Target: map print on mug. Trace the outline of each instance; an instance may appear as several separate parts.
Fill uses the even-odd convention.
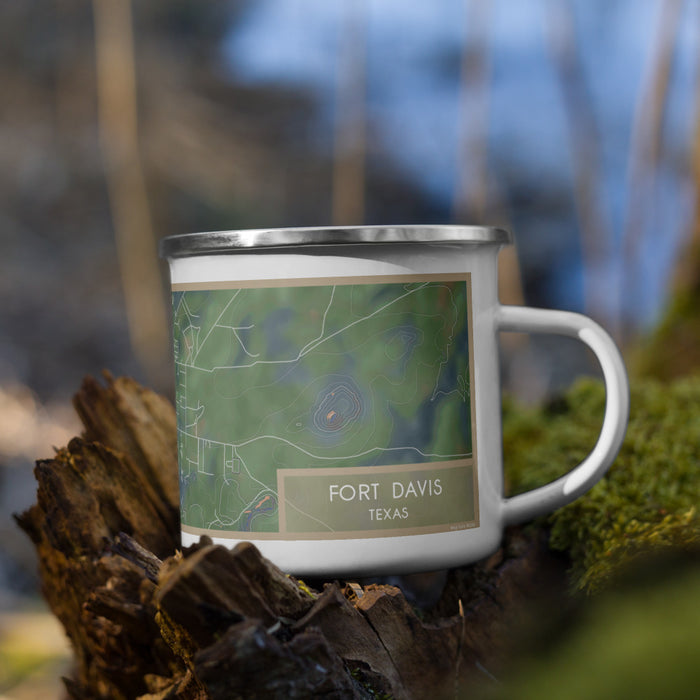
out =
[[[441,532],[478,526],[472,386],[470,275],[443,274],[364,278],[266,281],[220,283],[206,290],[201,283],[173,287],[173,312],[182,529],[190,534],[285,539],[334,539]]]

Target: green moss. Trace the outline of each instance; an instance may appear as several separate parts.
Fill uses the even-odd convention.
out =
[[[633,384],[631,392],[631,413],[627,435],[619,455],[607,475],[584,496],[547,517],[551,530],[551,547],[568,552],[572,560],[572,586],[592,593],[600,590],[626,565],[644,553],[670,547],[683,547],[700,543],[700,521],[696,507],[700,498],[700,376],[665,384],[649,380]],[[562,399],[538,409],[522,409],[509,402],[504,405],[504,445],[507,491],[509,495],[528,490],[560,476],[584,458],[594,446],[602,421],[605,398],[604,389],[597,381],[581,380]]]
[[[288,574],[287,573],[287,577],[295,581],[299,590],[305,594],[312,599],[317,599],[318,595],[301,579],[295,578]]]
[[[700,287],[697,282],[694,286],[676,293],[659,324],[649,336],[638,341],[632,349],[629,359],[630,366],[637,375],[665,380],[683,376],[696,372],[700,367]]]

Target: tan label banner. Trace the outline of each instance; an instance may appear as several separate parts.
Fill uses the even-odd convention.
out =
[[[478,526],[476,498],[476,473],[472,459],[429,464],[339,469],[302,469],[278,471],[278,492],[280,496],[280,532],[296,536],[312,534],[319,539],[325,538],[383,536],[399,534],[408,535],[463,529]]]

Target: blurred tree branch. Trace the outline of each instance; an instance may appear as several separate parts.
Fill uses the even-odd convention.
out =
[[[365,111],[366,92],[366,36],[367,8],[366,3],[355,0],[346,0],[344,20],[341,30],[335,120],[332,204],[332,221],[337,225],[363,224],[365,207],[366,117]]]
[[[488,133],[490,97],[489,86],[491,70],[488,41],[491,9],[491,1],[465,0],[465,14],[466,32],[461,59],[459,92],[457,186],[454,194],[453,215],[458,220],[483,223],[489,215],[488,160]]]
[[[643,238],[648,227],[647,223],[654,194],[655,177],[659,169],[663,138],[663,131],[676,42],[684,0],[666,0],[659,4],[659,18],[654,47],[650,53],[649,61],[636,107],[632,129],[628,171],[628,187],[625,217],[622,236],[621,310],[624,310],[625,300],[635,293],[637,255]]]
[[[699,54],[696,75],[694,118],[695,126],[691,148],[691,169],[693,181],[694,212],[690,223],[688,241],[681,251],[672,276],[671,298],[664,316],[649,338],[637,349],[633,358],[635,369],[638,373],[666,380],[700,371],[700,58]]]
[[[613,239],[611,224],[606,213],[600,188],[601,178],[601,155],[600,132],[595,114],[593,110],[577,41],[573,11],[570,0],[554,0],[547,5],[550,34],[550,41],[553,63],[558,75],[567,117],[572,162],[576,211],[580,228],[580,238],[585,271],[584,288],[584,298],[587,312],[597,318],[604,318],[607,305],[603,297],[602,286],[595,282],[594,276],[609,255],[610,243]],[[604,319],[606,324],[614,332],[610,319]]]
[[[168,350],[167,317],[148,200],[139,151],[136,84],[131,6],[130,1],[93,0],[99,125],[103,155],[131,341],[135,355],[153,379],[161,377]]]
[[[691,147],[691,171],[693,179],[694,201],[694,214],[691,220],[688,243],[684,254],[679,257],[674,276],[674,286],[673,290],[676,294],[681,293],[688,293],[694,290],[696,295],[700,296],[700,52],[698,52],[696,67],[696,78],[694,116],[695,127]],[[700,15],[700,7],[697,14]]]
[[[463,45],[460,66],[456,188],[453,195],[452,216],[455,221],[469,224],[508,225],[503,219],[506,215],[504,206],[489,173],[489,138],[490,88],[491,68],[488,37],[491,22],[492,4],[489,0],[464,0],[466,35]],[[504,304],[524,304],[524,297],[520,268],[515,244],[506,248],[499,254],[499,298]],[[527,336],[515,336],[504,336],[505,346],[522,348]]]

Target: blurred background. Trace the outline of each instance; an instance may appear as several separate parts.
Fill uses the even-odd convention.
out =
[[[639,345],[664,316],[675,288],[686,279],[690,246],[700,238],[700,0],[450,0],[410,3],[393,0],[272,0],[115,2],[111,0],[0,1],[0,7],[0,504],[0,651],[23,649],[13,635],[30,623],[16,611],[40,611],[32,548],[10,517],[34,502],[33,463],[80,431],[69,402],[85,374],[127,374],[171,396],[167,269],[157,257],[157,240],[169,234],[235,228],[337,224],[485,223],[506,226],[514,231],[518,247],[504,261],[502,301],[582,311],[604,324],[627,352]],[[527,401],[537,401],[591,368],[585,350],[543,337],[505,358],[505,387]],[[28,697],[13,665],[0,659],[0,695]],[[62,663],[60,633],[45,655]],[[23,661],[30,670],[44,658],[41,651]]]

